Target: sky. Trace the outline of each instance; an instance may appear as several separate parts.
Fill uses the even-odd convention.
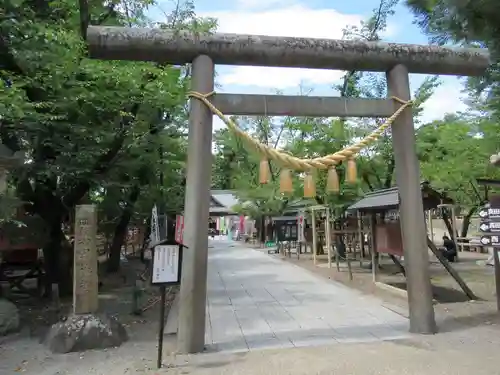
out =
[[[349,25],[359,25],[360,21],[368,18],[379,4],[379,0],[354,0],[348,1],[330,0],[196,0],[196,13],[201,17],[215,17],[218,21],[218,32],[279,36],[341,39],[343,27]],[[335,96],[339,94],[331,87],[339,82],[344,72],[340,71],[298,69],[286,68],[241,67],[216,66],[216,83],[220,85],[217,92],[252,94],[273,94],[278,90],[291,95],[300,93],[300,86],[312,90],[310,95],[321,96]],[[421,121],[425,122],[443,118],[445,114],[464,110],[468,107],[463,102],[463,80],[450,76],[441,76],[442,83],[430,100],[425,103]],[[396,9],[396,14],[388,20],[388,26],[383,41],[404,43],[427,44],[427,38],[413,22],[414,18],[405,5],[399,5]],[[161,13],[168,13],[173,6],[172,0],[160,0],[159,5],[162,11],[152,10],[150,16],[157,19],[162,19]],[[416,90],[425,77],[424,75],[411,75],[410,84],[412,92]],[[224,126],[219,119],[214,119],[214,130]]]

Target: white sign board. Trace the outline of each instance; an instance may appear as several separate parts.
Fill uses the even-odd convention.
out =
[[[175,283],[179,281],[180,262],[179,245],[159,245],[154,248],[153,270],[152,281],[153,284],[170,283]]]

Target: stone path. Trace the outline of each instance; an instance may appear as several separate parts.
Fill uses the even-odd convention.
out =
[[[213,241],[210,248],[208,278],[207,323],[206,341],[209,349],[220,351],[246,351],[254,349],[296,347],[348,342],[367,342],[405,338],[409,336],[407,319],[382,306],[381,301],[369,296],[365,296],[341,284],[318,277],[306,270],[259,251],[226,241]]]

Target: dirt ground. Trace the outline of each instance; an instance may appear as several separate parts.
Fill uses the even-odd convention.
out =
[[[433,255],[430,256],[430,270],[436,310],[442,311],[451,316],[460,316],[464,310],[469,308],[475,311],[484,308],[486,314],[494,305],[496,309],[496,295],[494,275],[494,267],[477,264],[483,262],[488,258],[488,254],[473,252],[459,252],[460,259],[458,263],[450,263],[480,301],[470,301],[456,282]],[[376,286],[373,282],[372,272],[369,268],[370,260],[364,259],[362,267],[359,260],[351,260],[352,280],[350,278],[347,265],[340,262],[340,271],[337,271],[335,262],[332,262],[332,269],[328,268],[326,255],[317,260],[317,265],[313,264],[311,254],[301,254],[299,260],[293,252],[290,256],[273,255],[283,260],[309,270],[317,275],[340,282],[363,293],[376,295],[383,300],[400,307],[403,311],[408,309],[406,297],[398,293],[389,292]],[[405,278],[387,255],[380,258],[380,268],[377,274],[377,280],[404,290],[406,287]],[[268,251],[254,246],[255,250]],[[466,307],[468,306],[482,306],[480,307]]]
[[[18,296],[15,301],[20,313],[22,329],[19,333],[0,338],[0,374],[4,375],[17,373],[42,375],[121,374],[138,373],[138,370],[147,371],[155,367],[157,352],[157,342],[159,323],[159,288],[145,286],[139,304],[146,309],[141,315],[132,314],[133,307],[132,300],[135,275],[140,275],[144,270],[144,266],[138,259],[133,259],[123,265],[120,274],[112,275],[103,275],[100,279],[103,283],[99,296],[99,311],[116,316],[126,328],[130,339],[119,348],[81,353],[73,353],[61,355],[53,354],[46,350],[40,342],[49,326],[71,311],[72,300],[61,301],[61,311],[56,311],[50,304]],[[167,298],[167,310],[177,291],[177,287],[168,291]]]
[[[24,327],[22,332],[0,339],[0,374],[61,375],[191,374],[200,375],[243,374],[315,374],[380,375],[403,374],[427,375],[494,374],[500,373],[495,365],[500,341],[500,319],[496,307],[493,267],[479,266],[474,262],[487,258],[485,254],[461,253],[461,261],[454,266],[470,287],[483,300],[467,301],[455,283],[434,259],[431,265],[432,282],[436,289],[436,303],[435,308],[440,334],[431,336],[413,336],[409,339],[367,344],[334,345],[326,347],[257,351],[246,353],[216,353],[187,356],[175,354],[175,336],[165,336],[164,365],[160,371],[156,369],[159,304],[154,305],[141,316],[131,315],[132,285],[121,275],[106,278],[100,294],[100,309],[118,316],[129,332],[130,340],[120,347],[101,351],[55,355],[48,352],[38,340],[47,326],[61,315],[48,308],[25,301],[20,304]],[[359,261],[352,265],[353,277],[350,281],[346,266],[339,271],[322,266],[314,266],[307,255],[298,260],[293,255],[282,259],[312,271],[318,276],[332,279],[368,294],[375,294],[400,314],[407,315],[407,304],[405,298],[374,287],[371,271],[359,267]],[[382,263],[380,280],[394,284],[402,283],[405,279],[400,275],[391,275],[395,269],[386,258]],[[144,306],[157,295],[157,289],[150,289],[142,301]],[[128,272],[140,272],[142,265],[132,261]],[[64,306],[67,311],[72,304],[66,300]]]
[[[150,374],[234,375],[274,375],[278,374],[295,375],[308,375],[312,374],[325,375],[337,374],[342,375],[489,375],[498,374],[498,359],[499,331],[497,327],[475,328],[432,336],[420,336],[416,338],[366,344],[349,344],[262,351],[243,353],[168,357],[168,367]]]

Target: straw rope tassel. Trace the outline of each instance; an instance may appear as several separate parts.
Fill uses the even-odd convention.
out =
[[[313,171],[309,171],[305,174],[304,181],[304,197],[307,198],[315,198],[316,196],[316,186]]]
[[[270,178],[270,174],[269,160],[266,158],[262,158],[260,162],[259,173],[259,182],[262,184],[266,184],[269,182]]]
[[[327,191],[335,193],[339,193],[340,191],[340,187],[338,174],[335,166],[333,166],[329,168],[327,178]]]
[[[350,158],[347,162],[346,181],[350,184],[355,184],[357,181],[357,167],[354,158]]]
[[[293,188],[292,173],[290,169],[286,168],[285,168],[281,170],[280,175],[280,192],[285,194],[289,193],[293,193]]]

